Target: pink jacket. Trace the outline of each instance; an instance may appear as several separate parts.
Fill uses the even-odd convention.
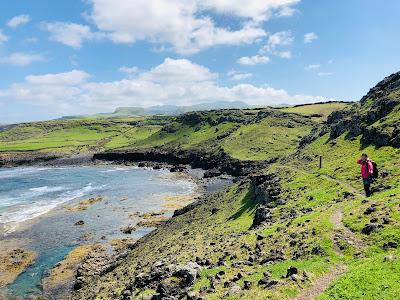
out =
[[[360,159],[356,162],[361,165],[361,172],[362,178],[366,179],[370,177],[373,173],[373,165],[371,161],[372,160],[367,159],[367,161],[365,162],[361,159]]]

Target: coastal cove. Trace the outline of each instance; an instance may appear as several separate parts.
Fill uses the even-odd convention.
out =
[[[213,191],[230,184],[230,180],[225,180],[204,186],[205,182],[200,180],[205,171],[190,169],[185,172],[172,172],[160,166],[153,169],[134,166],[108,165],[96,165],[74,166],[65,166],[41,166],[9,168],[0,169],[0,228],[2,249],[1,266],[5,270],[11,263],[5,256],[10,255],[15,259],[17,254],[19,269],[13,269],[14,273],[4,280],[8,285],[0,290],[0,296],[11,300],[15,296],[39,295],[44,294],[51,297],[58,293],[66,292],[73,287],[77,265],[89,254],[103,261],[106,268],[117,261],[136,240],[150,232],[159,224],[164,222],[173,215],[173,211],[190,203],[207,190]],[[63,262],[63,258],[72,259],[73,263]],[[57,282],[57,272],[60,276],[61,282]]]

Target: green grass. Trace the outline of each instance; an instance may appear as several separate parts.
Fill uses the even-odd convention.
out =
[[[166,148],[199,149],[204,148],[210,150],[210,148],[218,146],[218,136],[222,135],[235,129],[237,125],[235,123],[227,122],[213,126],[206,124],[198,128],[195,128],[188,125],[174,124],[176,127],[176,131],[170,132],[160,131],[153,134],[147,138],[131,144],[131,148],[141,148],[162,147]]]
[[[130,119],[113,121],[92,121],[82,120],[54,121],[24,124],[17,126],[5,131],[0,132],[0,152],[17,151],[47,151],[70,152],[76,152],[87,151],[91,149],[113,149],[128,145],[137,141],[148,137],[159,130],[162,126],[154,125],[131,125],[133,121],[137,122],[140,119],[134,119]]]
[[[153,125],[151,126],[144,126],[131,128],[124,132],[120,134],[114,136],[104,145],[106,149],[114,149],[128,146],[138,141],[143,140],[154,134],[160,130],[161,126]]]
[[[400,265],[398,260],[386,261],[385,263],[382,255],[372,259],[367,259],[357,264],[352,265],[351,269],[343,276],[337,280],[335,282],[326,292],[317,299],[320,300],[333,300],[337,299],[346,300],[361,300],[390,299],[398,299],[400,292],[400,287],[398,275],[400,272]]]
[[[389,176],[384,181],[389,183],[394,182],[400,166],[400,150],[390,146],[378,148],[372,145],[364,148],[360,143],[360,138],[356,138],[352,140],[346,139],[345,134],[333,141],[329,141],[328,135],[323,136],[307,146],[300,154],[302,160],[293,159],[293,163],[317,173],[325,174],[349,183],[361,191],[362,183],[360,177],[360,166],[356,163],[362,153],[367,153],[369,157],[377,163],[380,170],[389,172]],[[319,156],[322,156],[322,168],[318,170]]]
[[[309,105],[296,106],[292,107],[282,108],[281,110],[286,112],[299,114],[302,115],[308,116],[315,115],[321,115],[313,117],[315,120],[322,121],[326,120],[329,115],[333,112],[338,110],[342,110],[350,105],[347,103],[334,102],[332,103],[325,103]]]
[[[298,125],[293,128],[288,128],[287,120],[275,120],[270,118],[266,118],[259,123],[251,124],[242,126],[233,134],[225,140],[222,144],[224,150],[233,157],[242,160],[266,160],[274,157],[283,156],[294,152],[300,139],[310,132],[311,127]]]

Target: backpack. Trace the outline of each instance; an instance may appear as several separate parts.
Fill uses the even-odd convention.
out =
[[[373,166],[373,171],[372,178],[378,178],[379,172],[378,167],[376,162],[372,161],[371,162]]]

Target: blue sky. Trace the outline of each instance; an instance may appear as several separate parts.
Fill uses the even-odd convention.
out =
[[[171,0],[32,0],[1,1],[0,8],[0,123],[6,123],[54,118],[65,115],[112,111],[119,106],[146,106],[168,104],[185,105],[222,100],[230,101],[239,100],[255,105],[295,104],[331,100],[358,100],[378,81],[400,69],[400,40],[398,36],[400,1],[348,0],[323,1],[303,0]]]

